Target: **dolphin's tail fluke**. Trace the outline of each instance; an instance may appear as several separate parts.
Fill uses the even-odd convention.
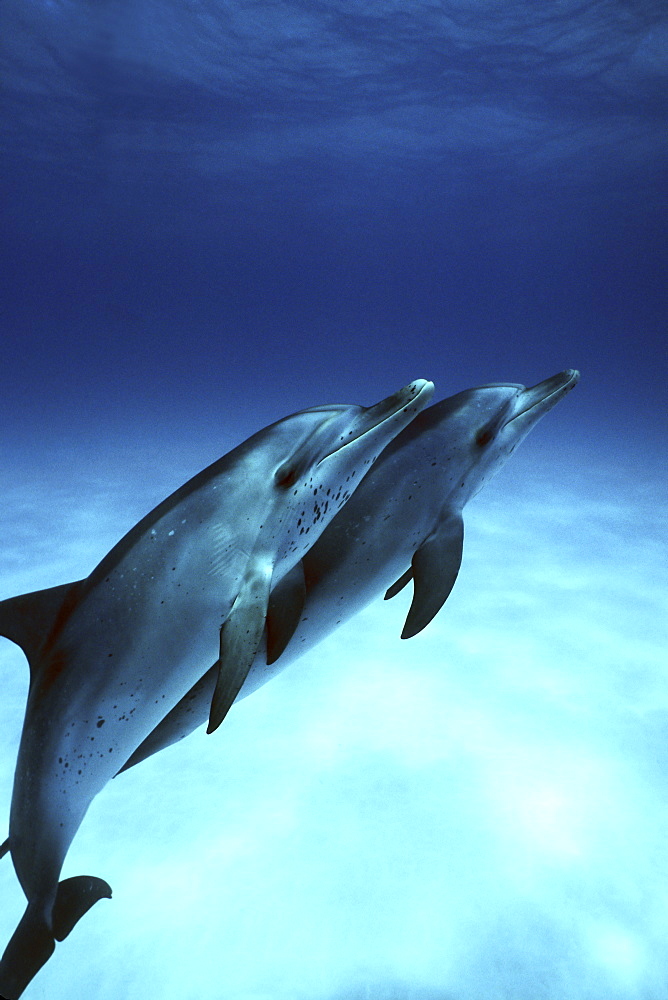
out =
[[[6,1000],[17,1000],[37,973],[49,958],[55,949],[55,940],[40,908],[29,904],[0,961],[0,996]]]
[[[57,895],[52,916],[54,938],[60,942],[67,937],[76,924],[99,899],[112,897],[112,891],[107,882],[94,876],[78,876],[69,878],[59,882]]]
[[[0,1000],[17,1000],[54,951],[56,941],[62,941],[86,912],[101,898],[111,898],[111,889],[104,880],[91,876],[79,876],[60,881],[52,914],[51,928],[45,916],[43,906],[30,902],[0,961]]]

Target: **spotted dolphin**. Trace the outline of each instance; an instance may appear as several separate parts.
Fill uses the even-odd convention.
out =
[[[0,996],[15,1000],[85,912],[112,891],[104,880],[87,875],[58,881],[64,858],[92,799],[215,658],[218,673],[210,697],[209,732],[219,725],[243,683],[264,634],[272,579],[285,578],[348,499],[387,443],[409,423],[430,399],[434,385],[421,379],[370,408],[334,405],[304,410],[265,428],[188,482],[147,515],[108,554],[86,580],[7,600],[0,604],[0,633],[21,645],[30,663],[31,679],[15,775],[8,839],[0,853],[10,851],[17,875],[29,903],[0,963]],[[297,594],[292,594],[294,621],[281,621],[277,647],[286,644],[302,613]]]
[[[461,392],[427,408],[388,445],[354,495],[300,562],[272,589],[269,620],[294,621],[294,595],[305,592],[302,617],[278,663],[272,652],[272,636],[268,632],[238,697],[247,696],[383,592],[388,600],[412,580],[413,596],[401,637],[411,638],[429,623],[450,594],[461,566],[463,539],[462,508],[501,467],[542,416],[569,392],[579,380],[579,372],[569,369],[530,388],[515,384],[493,384]],[[122,771],[188,735],[205,721],[216,675],[214,666],[183,698],[133,754]]]

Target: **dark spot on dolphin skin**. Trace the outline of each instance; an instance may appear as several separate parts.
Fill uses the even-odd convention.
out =
[[[97,728],[101,728],[104,724],[106,720],[100,717],[97,722],[96,724]]]

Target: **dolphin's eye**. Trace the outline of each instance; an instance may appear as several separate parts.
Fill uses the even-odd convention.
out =
[[[480,430],[476,438],[476,444],[480,447],[484,447],[493,439],[494,435],[491,429],[487,427]]]
[[[294,485],[298,477],[298,467],[293,465],[286,465],[279,467],[274,476],[275,486],[286,489]]]

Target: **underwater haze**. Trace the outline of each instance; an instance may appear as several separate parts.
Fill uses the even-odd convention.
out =
[[[85,577],[132,524],[185,480],[267,423],[305,407],[335,402],[370,405],[418,377],[436,382],[436,399],[488,382],[536,383],[568,367],[581,369],[581,383],[532,432],[497,478],[467,507],[463,567],[446,607],[418,637],[399,640],[411,593],[375,602],[234,709],[214,735],[199,731],[113,780],[94,801],[68,855],[62,877],[90,872],[109,881],[114,897],[93,907],[27,988],[25,1000],[631,1000],[668,999],[668,335],[668,114],[668,11],[663,3],[616,0],[482,3],[478,0],[165,0],[160,1],[4,0],[0,12],[1,110],[0,205],[0,599]],[[19,647],[0,639],[0,809],[6,831],[28,682],[28,666]],[[0,949],[5,947],[26,905],[8,856],[0,860]]]

